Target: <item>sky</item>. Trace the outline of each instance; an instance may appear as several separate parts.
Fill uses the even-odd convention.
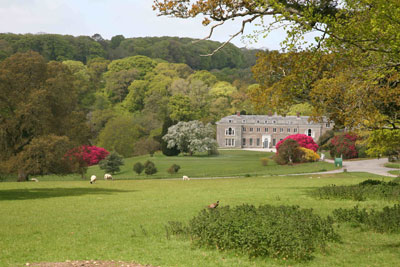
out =
[[[104,39],[109,39],[113,36],[121,34],[127,38],[134,37],[161,36],[170,36],[187,37],[201,39],[209,34],[209,27],[202,26],[201,18],[189,19],[178,19],[169,17],[157,16],[157,12],[152,10],[152,0],[0,0],[0,33],[43,33],[65,34],[77,36],[82,35],[91,36],[96,33],[100,34]],[[282,29],[274,32],[267,38],[258,38],[257,42],[249,38],[237,37],[231,42],[239,47],[262,48],[277,51],[280,47],[280,42],[284,40],[285,33]],[[240,30],[241,22],[237,20],[215,30],[215,35],[211,40],[223,42],[229,39],[231,35]],[[245,35],[252,34],[257,28],[256,23],[246,28]]]

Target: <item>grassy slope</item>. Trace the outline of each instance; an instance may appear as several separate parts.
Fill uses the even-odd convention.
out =
[[[323,216],[330,214],[333,209],[341,207],[348,208],[358,205],[369,208],[380,208],[394,203],[375,201],[358,202],[339,200],[317,200],[307,196],[307,191],[317,187],[332,184],[355,184],[367,178],[378,177],[370,174],[350,173],[342,173],[337,175],[285,177],[255,177],[247,178],[185,181],[173,180],[100,181],[92,186],[85,181],[24,183],[0,183],[0,266],[23,264],[27,262],[76,260],[90,259],[135,261],[144,264],[167,266],[277,266],[291,263],[268,259],[249,259],[245,256],[237,256],[229,252],[223,254],[213,250],[193,249],[188,241],[174,239],[166,240],[164,225],[171,220],[188,221],[206,205],[217,200],[221,200],[221,205],[237,205],[242,203],[283,205],[299,205],[305,208],[313,208],[315,212]],[[312,262],[296,264],[296,266],[400,266],[400,236],[361,231],[348,225],[343,225],[337,230],[343,238],[343,243],[330,244],[327,252],[318,252]]]
[[[186,175],[190,177],[226,177],[252,175],[250,176],[273,175],[316,172],[336,169],[331,163],[321,162],[301,164],[290,166],[278,166],[271,158],[267,166],[262,166],[259,159],[272,156],[274,153],[257,152],[240,150],[222,150],[218,156],[187,156],[167,157],[161,154],[157,154],[153,157],[146,156],[142,156],[125,159],[125,165],[121,167],[121,171],[113,176],[117,179],[137,179],[160,178],[173,178],[182,177],[182,175]],[[147,177],[144,173],[137,175],[133,170],[133,165],[137,162],[144,163],[147,159],[154,162],[158,170],[156,174]],[[62,176],[47,176],[39,177],[40,181],[57,180],[81,180],[80,176],[74,175]],[[101,179],[104,175],[104,171],[98,168],[98,166],[91,166],[87,173],[87,178],[94,174]],[[166,170],[173,164],[177,164],[182,167],[176,175],[170,175]]]

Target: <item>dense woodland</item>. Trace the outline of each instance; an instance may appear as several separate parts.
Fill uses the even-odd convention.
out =
[[[256,60],[255,54],[259,51],[257,50],[241,49],[231,44],[227,45],[223,50],[211,57],[205,57],[200,55],[208,54],[218,47],[221,43],[210,41],[196,40],[187,38],[169,37],[126,38],[122,35],[117,35],[108,40],[103,39],[100,34],[96,34],[91,37],[87,36],[80,36],[76,37],[68,35],[46,34],[18,34],[4,33],[0,35],[0,61],[17,52],[35,51],[39,53],[48,61],[52,60],[56,61],[75,60],[86,64],[92,59],[100,57],[110,60],[119,59],[132,56],[141,55],[156,59],[161,59],[173,63],[184,63],[195,70],[210,70],[217,69],[221,70],[225,68],[234,69],[245,69],[254,65]]]
[[[194,44],[191,39],[166,37],[158,38],[138,38],[126,39],[120,35],[105,41],[100,35],[79,37],[44,34],[32,35],[0,34],[0,41],[0,111],[1,129],[0,133],[2,172],[14,172],[23,170],[21,174],[64,173],[72,171],[73,167],[65,169],[65,164],[53,159],[62,157],[66,150],[83,144],[100,146],[126,157],[148,153],[159,147],[167,127],[180,121],[200,120],[205,123],[214,123],[224,116],[240,111],[248,113],[256,112],[249,98],[248,91],[257,86],[252,76],[250,66],[255,64],[257,51],[237,48],[231,44],[213,57],[202,57],[201,54],[210,53],[221,44],[205,40]]]

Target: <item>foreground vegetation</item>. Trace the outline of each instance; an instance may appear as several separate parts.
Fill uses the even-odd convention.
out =
[[[190,156],[182,156],[167,157],[158,152],[152,157],[148,156],[141,156],[124,159],[124,166],[121,166],[121,171],[112,176],[116,179],[151,179],[180,178],[184,175],[191,177],[232,177],[243,176],[247,177],[256,176],[282,175],[289,174],[318,172],[336,169],[333,164],[324,162],[297,164],[290,166],[279,166],[274,160],[270,159],[275,153],[258,152],[239,150],[221,150],[219,155],[215,156],[200,155]],[[138,162],[144,163],[148,160],[154,162],[158,172],[152,175],[147,175],[143,173],[139,175],[133,171],[133,166]],[[69,180],[82,180],[79,174],[74,175],[60,176],[55,175],[43,176],[38,176],[40,181]],[[87,180],[93,174],[100,178],[104,177],[104,170],[101,170],[97,165],[89,168],[86,176]],[[174,163],[181,167],[177,173],[171,174],[167,171]],[[261,159],[267,157],[267,166],[262,165]]]
[[[380,210],[387,205],[392,206],[394,202],[371,200],[360,202],[349,200],[317,200],[307,194],[310,190],[331,184],[344,185],[358,184],[368,178],[383,179],[378,176],[362,173],[342,173],[337,175],[282,177],[253,177],[247,178],[185,181],[173,180],[99,181],[91,186],[87,181],[23,183],[0,183],[0,225],[0,246],[2,250],[0,257],[0,265],[4,266],[46,261],[50,262],[82,259],[135,261],[144,264],[167,266],[266,266],[294,265],[282,259],[254,258],[232,252],[218,252],[214,249],[200,249],[191,247],[190,241],[172,237],[167,239],[165,227],[169,221],[188,221],[200,212],[208,204],[220,199],[220,208],[228,205],[232,207],[247,203],[257,206],[267,204],[274,206],[287,205],[298,205],[302,208],[312,208],[315,213],[324,218],[339,208],[350,209],[357,205],[361,208]],[[317,249],[312,260],[306,263],[297,263],[296,266],[396,266],[400,264],[398,234],[377,233],[373,231],[354,228],[349,224],[341,224],[340,227],[334,226],[341,239],[340,243],[329,243],[324,252]]]

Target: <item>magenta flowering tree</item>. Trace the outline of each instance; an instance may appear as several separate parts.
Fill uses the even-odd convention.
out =
[[[277,152],[279,149],[279,147],[285,140],[290,139],[297,141],[300,146],[314,151],[315,153],[318,149],[318,145],[314,142],[313,138],[304,134],[294,134],[296,135],[291,135],[278,142],[276,146]]]
[[[99,162],[107,157],[109,153],[106,149],[100,147],[83,145],[79,147],[76,147],[67,152],[66,156],[69,158],[73,157],[79,161],[82,161],[82,163],[86,163],[87,166],[90,166],[98,164]]]
[[[355,143],[358,137],[357,135],[349,133],[345,133],[347,134],[343,134],[336,136],[334,136],[331,140],[331,146],[330,153],[332,157],[338,157],[343,156],[344,159],[358,158],[358,154]]]
[[[94,146],[90,146],[82,145],[83,146],[76,147],[68,151],[63,157],[68,160],[72,167],[72,170],[81,174],[83,180],[84,179],[88,166],[96,165],[102,160],[106,158],[109,152],[103,148]]]
[[[105,149],[101,147],[91,146],[82,146],[82,157],[85,162],[90,166],[98,164],[101,160],[105,159],[109,154],[109,152]]]

